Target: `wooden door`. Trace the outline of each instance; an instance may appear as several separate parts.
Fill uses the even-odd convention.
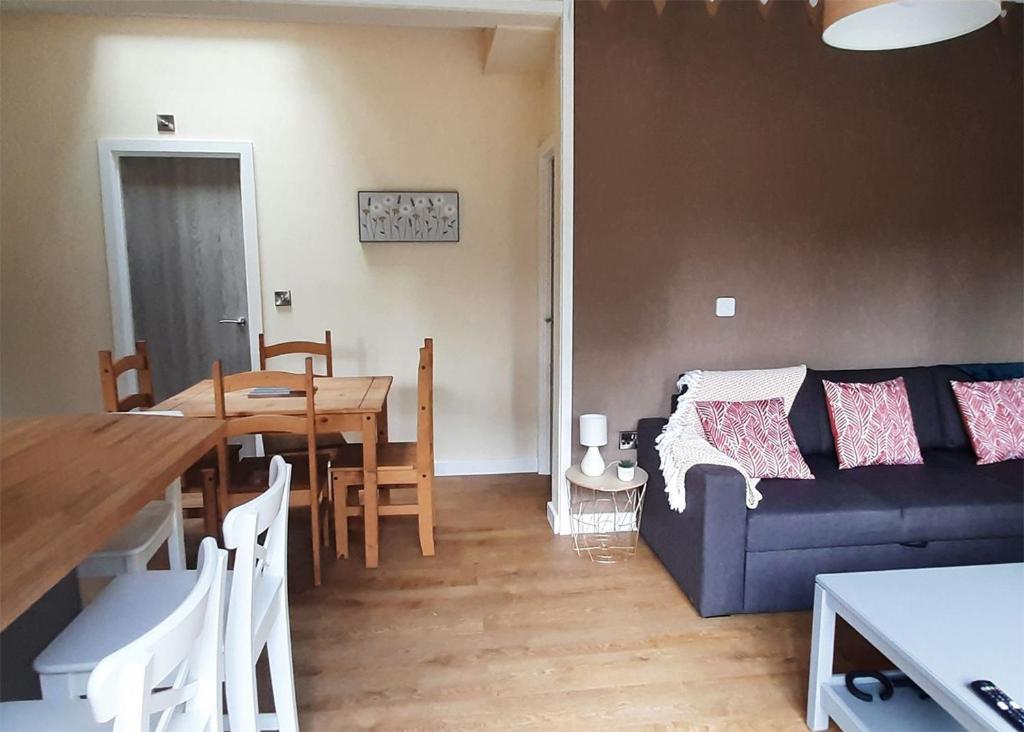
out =
[[[148,341],[156,398],[158,402],[209,376],[213,360],[221,359],[226,373],[251,370],[251,359],[243,236],[239,160],[233,158],[166,157],[122,157],[120,165],[135,339]]]

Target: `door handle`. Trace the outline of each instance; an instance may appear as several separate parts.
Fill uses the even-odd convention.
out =
[[[553,323],[553,317],[552,317],[549,316],[544,318],[544,322],[547,324],[549,324]]]
[[[220,319],[218,322],[221,324],[232,324],[237,325],[240,327],[245,327],[247,321],[245,317],[241,317],[236,319]]]

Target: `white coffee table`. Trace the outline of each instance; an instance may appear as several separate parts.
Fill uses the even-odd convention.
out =
[[[1024,564],[991,565],[818,575],[816,579],[807,722],[811,730],[826,730],[831,717],[843,731],[891,730],[933,732],[962,729],[1010,732],[1013,728],[969,689],[969,682],[988,678],[1017,702],[1024,702]],[[844,676],[832,674],[835,616],[839,615],[933,699],[931,703],[904,689],[890,700],[867,703],[853,697],[845,688]]]

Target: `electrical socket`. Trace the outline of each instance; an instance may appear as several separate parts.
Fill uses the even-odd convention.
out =
[[[637,449],[637,431],[619,431],[619,450],[633,450]]]

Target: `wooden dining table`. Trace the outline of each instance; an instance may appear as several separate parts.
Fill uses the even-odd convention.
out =
[[[387,400],[393,381],[392,376],[336,377],[314,377],[317,433],[361,432],[365,497],[365,558],[367,567],[377,567],[379,560],[379,526],[377,484],[377,445],[388,440]],[[228,417],[258,415],[303,415],[306,409],[305,396],[251,397],[246,392],[238,391],[225,394],[225,406]],[[212,380],[204,380],[156,405],[154,410],[177,410],[189,417],[214,418],[215,410]]]
[[[7,626],[109,539],[151,500],[163,498],[166,488],[221,440],[223,426],[222,421],[139,415],[125,413],[0,419],[0,630]]]

